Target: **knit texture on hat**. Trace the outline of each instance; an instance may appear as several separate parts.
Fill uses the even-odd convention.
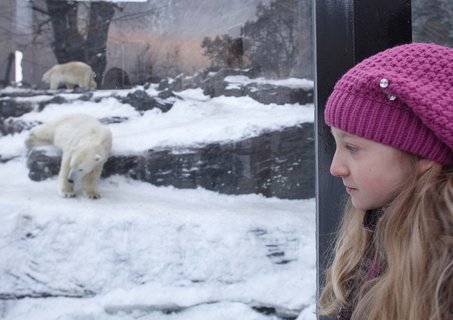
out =
[[[379,142],[442,164],[453,164],[453,49],[433,44],[419,43],[412,43],[388,49],[362,61],[350,70],[337,82],[333,91],[327,102],[325,113],[325,122],[329,125],[364,138]]]

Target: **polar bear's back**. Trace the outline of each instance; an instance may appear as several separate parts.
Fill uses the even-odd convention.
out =
[[[76,82],[79,78],[84,76],[87,75],[91,75],[93,72],[91,67],[87,64],[83,62],[77,61],[74,61],[54,66],[54,68],[56,67],[59,71],[62,76],[66,78],[65,80],[68,81],[72,81]]]
[[[107,152],[111,150],[112,138],[111,131],[96,119],[90,116],[81,114],[73,114],[59,119],[53,123],[49,123],[49,126],[54,126],[54,145],[63,150],[73,147],[82,143],[84,144],[103,145]]]
[[[96,83],[94,80],[94,74],[92,68],[87,64],[83,62],[79,61],[73,61],[65,63],[56,65],[51,68],[43,74],[42,79],[45,83],[51,83],[51,89],[57,89],[59,84],[66,84],[67,87],[69,84],[78,85],[82,87],[94,89],[97,87]]]

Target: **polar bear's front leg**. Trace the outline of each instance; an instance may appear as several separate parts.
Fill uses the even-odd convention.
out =
[[[63,153],[62,158],[61,165],[58,178],[59,184],[59,190],[60,194],[64,197],[74,197],[76,196],[74,190],[74,184],[69,182],[70,162],[70,157],[64,154]]]
[[[50,88],[51,90],[55,90],[58,89],[60,82],[60,80],[57,75],[52,75],[51,77],[50,84]]]
[[[86,195],[91,199],[97,199],[101,197],[100,193],[97,190],[97,185],[101,175],[103,167],[103,163],[95,167],[91,172],[83,177],[83,189]]]

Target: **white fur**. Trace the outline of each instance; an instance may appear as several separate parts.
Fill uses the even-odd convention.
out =
[[[61,167],[59,173],[59,193],[65,197],[75,197],[74,182],[81,182],[83,190],[88,197],[94,199],[99,198],[100,195],[97,190],[97,184],[102,172],[103,166],[107,159],[112,145],[112,136],[110,130],[96,119],[87,115],[74,114],[62,118],[55,121],[40,125],[31,130],[25,142],[28,148],[41,145],[53,145],[61,149],[62,153]]]
[[[42,79],[45,83],[50,83],[50,90],[57,90],[60,84],[65,84],[66,88],[73,89],[75,85],[77,85],[82,88],[89,89],[96,89],[97,86],[94,80],[94,76],[92,68],[88,64],[81,62],[77,61],[74,61],[63,64],[58,64],[49,69],[43,76]]]

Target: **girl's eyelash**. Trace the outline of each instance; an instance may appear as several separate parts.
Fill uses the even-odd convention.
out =
[[[355,146],[350,144],[346,144],[346,149],[352,153],[354,153],[358,151],[358,147]]]

